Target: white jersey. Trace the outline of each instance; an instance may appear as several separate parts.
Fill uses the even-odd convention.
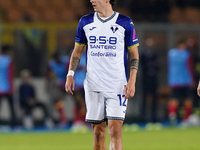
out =
[[[115,11],[112,16],[105,20],[103,20],[98,16],[97,12],[94,13],[90,14],[82,17],[79,23],[77,30],[75,42],[79,45],[87,45],[87,69],[86,78],[84,82],[84,86],[91,91],[97,91],[116,92],[120,91],[127,83],[127,76],[126,72],[127,60],[127,49],[138,46],[139,45],[137,37],[135,31],[134,24],[130,18],[120,14]]]

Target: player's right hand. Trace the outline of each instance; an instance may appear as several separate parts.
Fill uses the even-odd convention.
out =
[[[197,92],[198,96],[200,96],[200,80],[197,88]]]
[[[65,88],[66,92],[72,95],[73,95],[74,87],[75,83],[74,82],[73,76],[67,76],[66,85],[65,83]]]
[[[133,83],[129,80],[129,81],[125,87],[125,99],[127,99],[132,98],[135,94],[135,84],[131,84]]]

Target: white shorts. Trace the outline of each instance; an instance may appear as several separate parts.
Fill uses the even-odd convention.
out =
[[[86,113],[86,117],[85,121],[87,122],[94,123],[100,123],[106,121],[107,119],[114,120],[122,120],[124,121],[127,105],[128,99],[125,99],[124,88],[123,91],[120,93],[112,93],[100,92],[90,91],[85,88],[85,98],[87,111]]]

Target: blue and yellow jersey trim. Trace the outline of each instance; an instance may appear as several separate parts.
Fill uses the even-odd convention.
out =
[[[136,47],[140,46],[139,45],[139,43],[135,44],[131,46],[126,47],[129,49]]]
[[[87,44],[85,43],[81,43],[75,42],[76,45],[81,46],[85,46]]]

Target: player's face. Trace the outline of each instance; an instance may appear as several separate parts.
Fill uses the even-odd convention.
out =
[[[90,0],[90,2],[91,2],[94,9],[94,11],[99,12],[102,10],[109,1],[110,0]]]

